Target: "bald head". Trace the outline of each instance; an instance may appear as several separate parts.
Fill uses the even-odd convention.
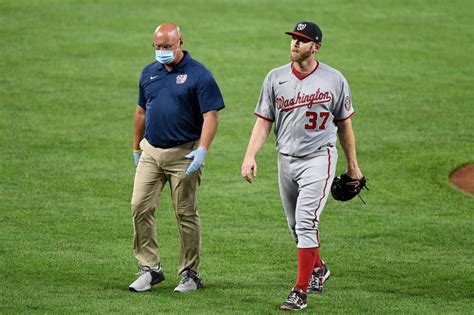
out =
[[[182,37],[180,30],[180,28],[176,25],[173,23],[167,22],[158,26],[155,31],[154,36],[155,38],[159,38],[161,39],[165,38],[170,40],[172,41],[176,41]]]

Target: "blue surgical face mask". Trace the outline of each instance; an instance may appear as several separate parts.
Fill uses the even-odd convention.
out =
[[[174,52],[174,50],[155,50],[155,57],[157,61],[163,64],[168,64],[172,63],[175,59]]]

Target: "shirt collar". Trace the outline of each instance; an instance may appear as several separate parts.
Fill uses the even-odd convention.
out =
[[[183,51],[183,58],[181,60],[175,67],[176,70],[182,70],[189,61],[191,59],[191,55],[187,51]]]

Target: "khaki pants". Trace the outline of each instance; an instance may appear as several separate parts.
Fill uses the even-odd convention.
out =
[[[168,181],[170,185],[172,199],[179,228],[180,242],[179,274],[189,268],[199,273],[200,233],[200,221],[197,209],[197,194],[201,176],[201,169],[187,176],[185,172],[192,160],[183,157],[197,147],[198,142],[190,142],[168,149],[154,148],[144,138],[139,145],[143,151],[141,158],[136,170],[131,206],[132,210],[132,218],[134,229],[134,243],[133,252],[138,261],[140,266],[154,267],[160,264],[160,257],[157,242],[154,212],[159,202],[161,192]]]

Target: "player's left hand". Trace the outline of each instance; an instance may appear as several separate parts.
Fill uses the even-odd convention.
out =
[[[189,166],[186,171],[186,175],[190,174],[196,171],[200,168],[203,163],[207,153],[205,149],[202,146],[186,155],[185,157],[193,160],[191,164]]]

